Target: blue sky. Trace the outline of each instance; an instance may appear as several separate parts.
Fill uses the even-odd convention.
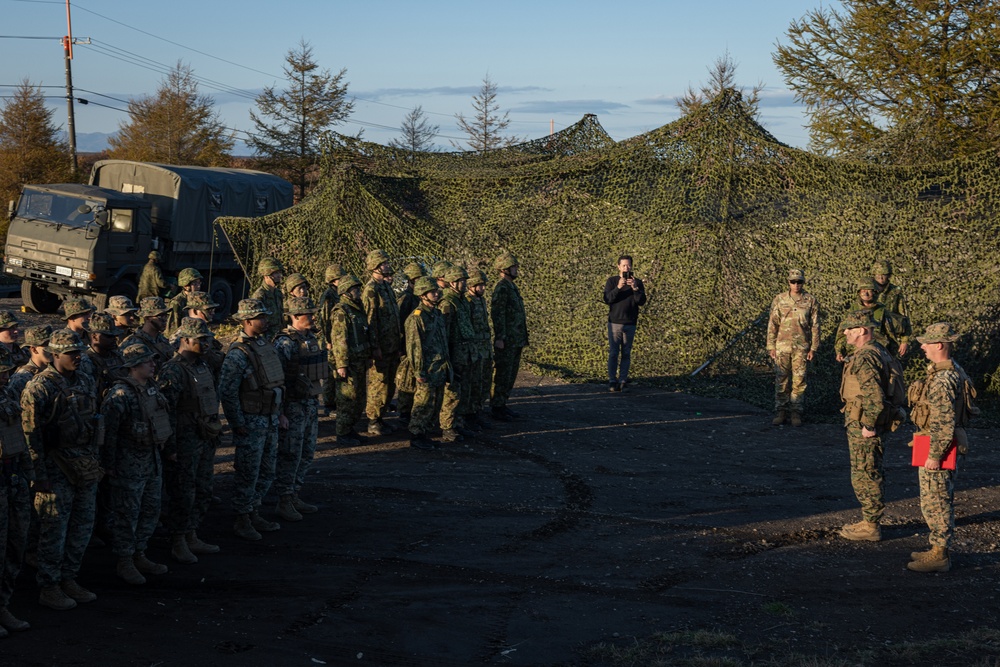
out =
[[[762,107],[763,125],[783,142],[804,148],[809,140],[804,117],[770,57],[791,21],[822,5],[837,6],[827,0],[691,0],[482,2],[369,0],[348,2],[341,0],[217,0],[154,2],[131,0],[87,0],[72,4],[73,35],[79,40],[92,39],[92,45],[77,44],[72,66],[76,94],[95,104],[76,106],[77,135],[114,132],[126,114],[96,104],[123,109],[128,99],[155,92],[164,71],[179,60],[192,67],[201,84],[200,91],[215,98],[222,122],[240,131],[252,130],[249,113],[254,97],[265,85],[282,84],[281,74],[285,53],[304,39],[312,45],[318,64],[334,71],[346,67],[349,93],[357,98],[351,121],[337,129],[349,135],[363,129],[366,140],[386,143],[400,134],[398,127],[408,110],[419,104],[440,129],[439,146],[448,147],[450,137],[462,138],[453,114],[472,115],[471,100],[487,73],[499,86],[498,103],[511,114],[509,132],[528,139],[548,135],[551,120],[557,131],[594,112],[613,139],[622,140],[669,123],[678,117],[675,101],[690,86],[703,84],[714,61],[727,52],[739,63],[738,80],[747,87],[761,81],[766,85]],[[65,0],[0,0],[0,86],[9,86],[27,78],[50,96],[56,123],[65,124],[64,65],[59,40],[13,39],[9,37],[59,37],[67,33]],[[10,87],[0,87],[0,95],[9,95]]]

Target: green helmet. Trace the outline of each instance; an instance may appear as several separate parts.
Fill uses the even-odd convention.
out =
[[[177,281],[179,286],[183,288],[190,284],[196,280],[203,280],[203,277],[197,269],[191,268],[185,268],[179,272]]]
[[[157,262],[161,260],[161,256],[159,252],[154,250],[155,251],[151,251],[148,255],[148,259]]]
[[[890,262],[887,260],[879,260],[874,263],[871,270],[873,276],[878,275],[883,275],[890,276],[892,273],[892,268]]]
[[[289,293],[296,287],[304,284],[308,290],[309,284],[307,279],[302,273],[294,273],[289,276],[284,282]]]
[[[447,282],[452,283],[469,278],[468,274],[465,269],[459,266],[453,266],[445,273],[443,277]]]
[[[356,277],[352,275],[347,275],[340,279],[337,286],[339,295],[345,295],[352,288],[361,286],[360,280]]]
[[[469,275],[467,286],[470,287],[487,284],[487,275],[481,270],[474,270]]]
[[[283,267],[279,260],[272,257],[265,257],[258,263],[258,273],[262,276],[268,276],[276,272],[283,272]]]
[[[365,263],[366,269],[370,272],[377,270],[381,264],[389,261],[388,255],[382,249],[377,249],[368,253]]]
[[[340,263],[331,263],[326,269],[324,273],[324,282],[331,284],[346,275],[347,275]]]
[[[418,296],[422,296],[427,293],[439,289],[434,280],[428,277],[421,277],[416,280],[414,287],[414,294]]]
[[[509,252],[506,252],[498,257],[494,262],[494,268],[498,271],[502,271],[518,265],[518,260],[516,256]]]
[[[450,262],[445,260],[441,260],[433,265],[430,276],[435,279],[443,279],[448,269],[454,265]]]
[[[876,290],[873,279],[869,277],[862,277],[857,280],[856,286],[858,291],[865,290]]]
[[[426,274],[422,265],[417,262],[411,262],[404,267],[403,272],[409,280],[414,281],[418,278]]]

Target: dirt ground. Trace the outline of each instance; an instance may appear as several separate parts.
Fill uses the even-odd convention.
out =
[[[348,450],[332,443],[332,421],[322,419],[319,453],[302,495],[321,510],[252,544],[233,537],[228,503],[232,449],[219,450],[216,504],[201,534],[223,550],[188,566],[170,562],[167,538],[158,533],[148,553],[154,560],[169,562],[170,572],[133,588],[117,579],[109,549],[89,548],[80,581],[99,595],[98,601],[63,613],[38,606],[31,568],[24,572],[10,608],[34,627],[0,642],[0,663],[14,665],[576,665],[627,664],[620,655],[658,633],[704,630],[732,635],[741,647],[736,661],[696,664],[759,664],[797,654],[813,659],[864,665],[872,650],[952,637],[980,628],[998,629],[997,589],[1000,501],[995,431],[972,431],[972,455],[958,475],[956,506],[958,525],[953,572],[926,576],[905,570],[909,552],[927,545],[905,432],[890,437],[886,455],[888,508],[883,543],[850,543],[835,536],[837,527],[860,516],[849,484],[846,437],[835,424],[770,427],[770,415],[739,401],[719,401],[637,385],[618,395],[597,384],[570,384],[522,372],[512,405],[522,416],[474,439],[428,452],[410,449],[402,437],[388,435]],[[969,655],[942,650],[934,664],[970,664]],[[972,657],[1000,656],[987,641]],[[680,653],[657,664],[681,664]]]

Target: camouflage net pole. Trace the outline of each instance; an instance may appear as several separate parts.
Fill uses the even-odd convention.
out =
[[[783,145],[748,116],[737,93],[724,93],[693,115],[626,141],[613,143],[593,115],[550,137],[486,153],[414,153],[344,138],[331,145],[321,186],[297,207],[256,220],[220,219],[245,266],[270,253],[318,285],[326,262],[338,261],[356,273],[367,250],[381,246],[393,257],[443,257],[491,272],[491,259],[506,249],[521,257],[520,286],[526,301],[532,343],[524,359],[574,378],[605,379],[607,308],[601,300],[603,285],[622,251],[634,256],[636,274],[645,280],[649,301],[641,314],[631,375],[639,380],[689,387],[687,376],[713,358],[694,386],[769,407],[773,398],[772,374],[764,346],[764,321],[751,327],[781,289],[789,267],[801,267],[823,310],[823,344],[812,372],[806,407],[813,413],[837,414],[840,365],[832,358],[835,327],[845,313],[856,308],[855,281],[879,258],[893,262],[893,282],[904,287],[916,333],[934,321],[951,320],[964,335],[956,355],[978,384],[987,410],[998,393],[991,376],[1000,361],[997,317],[1000,276],[996,206],[1000,173],[996,152],[923,167],[885,167],[832,160]],[[909,355],[909,374],[923,365],[917,349]]]

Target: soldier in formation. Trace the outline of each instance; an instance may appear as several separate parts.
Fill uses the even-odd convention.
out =
[[[397,304],[401,326],[400,345],[400,351],[401,357],[396,379],[397,395],[397,411],[401,422],[408,423],[412,409],[415,386],[415,380],[410,362],[406,355],[405,332],[401,327],[408,317],[421,301],[413,292],[416,280],[425,275],[422,265],[416,262],[411,262],[404,267],[403,272],[407,279],[403,289],[397,300]]]
[[[406,355],[411,364],[416,383],[413,406],[408,428],[411,436],[410,446],[422,449],[432,449],[436,446],[428,437],[435,416],[439,413],[443,401],[445,384],[453,379],[448,353],[448,338],[443,314],[437,308],[442,292],[430,278],[422,277],[417,279],[413,293],[421,300],[405,322],[406,342]]]
[[[383,250],[373,250],[366,258],[366,267],[370,274],[370,279],[361,290],[361,301],[369,326],[373,361],[367,375],[366,412],[368,419],[368,436],[378,436],[390,430],[384,419],[389,404],[395,392],[395,379],[400,361],[401,325],[396,295],[385,277],[392,272],[388,256]]]
[[[338,279],[339,303],[330,313],[330,335],[331,343],[330,356],[333,360],[337,410],[336,437],[339,444],[355,446],[360,444],[360,437],[355,430],[355,424],[364,412],[367,392],[367,370],[372,360],[372,353],[375,343],[361,300],[361,283],[355,276],[349,275]]]
[[[292,273],[283,281],[288,297],[310,298],[311,294],[311,287],[306,277],[300,273]]]
[[[138,316],[143,324],[131,335],[123,340],[119,346],[123,349],[134,343],[143,343],[158,355],[158,364],[161,364],[173,356],[173,347],[163,334],[166,328],[166,320],[168,309],[161,297],[146,297],[141,300]]]
[[[875,326],[873,333],[876,341],[891,353],[901,358],[908,352],[911,329],[908,317],[895,313],[877,299],[878,292],[876,283],[869,277],[863,277],[857,280],[858,307],[870,313]],[[835,341],[835,349],[838,361],[843,362],[853,351],[845,339],[841,325]]]
[[[321,344],[328,353],[328,364],[330,368],[331,379],[324,383],[323,396],[324,411],[327,416],[335,412],[336,398],[336,388],[332,378],[335,373],[336,366],[331,351],[330,328],[332,311],[339,305],[339,297],[337,283],[346,273],[340,264],[334,263],[325,268],[324,281],[326,285],[317,304],[316,325],[319,332],[319,340]]]
[[[180,324],[180,320],[186,315],[188,307],[188,300],[191,294],[202,290],[203,282],[203,276],[199,271],[193,268],[185,268],[180,271],[177,278],[177,282],[181,291],[171,299],[168,305],[169,309],[166,327],[166,331],[174,331]]]
[[[283,296],[280,288],[283,278],[284,268],[278,260],[272,257],[266,257],[258,263],[258,272],[262,279],[262,283],[253,294],[251,298],[259,300],[268,313],[266,317],[268,328],[264,333],[274,337],[284,326]]]
[[[504,253],[494,261],[494,269],[499,272],[500,277],[492,293],[491,308],[494,342],[494,375],[491,404],[493,418],[503,421],[510,421],[518,416],[507,404],[510,393],[516,381],[523,349],[528,346],[528,336],[524,303],[515,282],[518,277],[518,259],[512,253]]]
[[[20,322],[16,316],[11,312],[6,310],[0,310],[0,354],[4,354],[8,357],[8,361],[16,368],[21,365],[27,360],[27,356],[18,343],[18,339],[20,331]]]
[[[493,372],[493,349],[488,308],[484,296],[488,276],[481,270],[473,270],[467,282],[466,299],[469,305],[470,315],[474,333],[474,339],[470,372],[470,399],[465,421],[467,427],[480,430],[492,428],[491,424],[480,415],[489,400],[491,383]]]
[[[472,369],[475,344],[475,333],[472,323],[469,304],[465,299],[466,282],[468,275],[465,269],[452,265],[443,276],[447,286],[443,291],[438,307],[444,318],[451,372],[450,380],[445,384],[440,415],[440,422],[445,442],[460,441],[474,433],[465,428],[465,417],[471,404]]]
[[[774,364],[775,372],[775,416],[771,424],[782,425],[789,414],[793,426],[797,427],[802,425],[803,400],[807,385],[808,362],[812,361],[820,343],[819,305],[815,297],[804,290],[805,275],[800,269],[791,269],[788,276],[789,291],[780,293],[773,300],[768,321],[767,336],[767,351]]]
[[[137,314],[138,310],[129,297],[121,295],[109,297],[107,306],[104,312],[108,313],[114,317],[114,325],[122,332],[119,336],[119,342],[133,333],[139,324]]]
[[[0,350],[0,403],[0,637],[7,636],[7,631],[21,631],[29,629],[30,625],[17,617],[8,609],[23,562],[27,545],[31,512],[31,497],[29,493],[29,479],[33,469],[22,426],[22,412],[18,394],[8,390],[7,380],[14,367],[13,358],[4,351]]]

